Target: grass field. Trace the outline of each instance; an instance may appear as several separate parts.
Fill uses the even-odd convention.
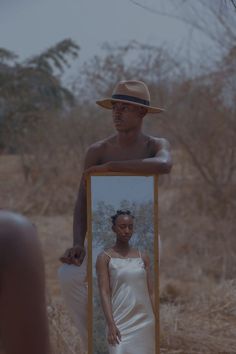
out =
[[[161,353],[176,354],[231,354],[236,353],[236,284],[235,253],[234,228],[229,225],[227,220],[213,220],[207,215],[203,213],[194,214],[190,209],[188,198],[180,199],[181,195],[187,193],[187,185],[183,186],[178,174],[174,182],[160,182],[159,207],[160,230],[162,242],[162,249],[160,273],[161,277],[160,303],[161,325]],[[48,314],[50,322],[52,345],[56,354],[80,353],[79,335],[67,315],[63,304],[57,279],[57,270],[60,264],[58,258],[71,243],[72,235],[72,207],[60,215],[56,213],[44,214],[35,212],[31,213],[29,208],[28,215],[37,226],[45,260],[48,303]],[[34,187],[30,183],[25,181],[19,159],[14,156],[1,156],[0,161],[0,195],[2,207],[23,212],[25,205],[29,202],[27,197]],[[173,175],[180,173],[175,169]]]

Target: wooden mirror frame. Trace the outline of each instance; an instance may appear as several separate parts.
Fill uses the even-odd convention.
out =
[[[159,290],[160,286],[159,265],[159,255],[158,228],[158,176],[151,174],[144,174],[126,173],[113,172],[109,173],[93,173],[86,177],[87,205],[87,242],[88,246],[87,250],[88,254],[87,277],[88,285],[88,301],[87,310],[88,318],[87,322],[88,336],[88,354],[93,354],[93,282],[92,249],[92,204],[91,177],[98,176],[128,176],[153,177],[153,212],[154,218],[153,222],[154,228],[154,273],[153,271],[154,279],[155,305],[155,354],[160,354],[160,300],[159,302],[160,294]]]

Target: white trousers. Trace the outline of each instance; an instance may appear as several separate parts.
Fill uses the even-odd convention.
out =
[[[86,280],[87,268],[87,256],[85,256],[84,260],[81,266],[72,265],[64,264],[58,269],[58,277],[62,293],[65,303],[67,309],[72,320],[74,324],[78,330],[81,341],[82,349],[82,353],[87,351],[87,344],[88,340],[87,329],[87,284]]]

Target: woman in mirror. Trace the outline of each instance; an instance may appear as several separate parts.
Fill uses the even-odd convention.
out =
[[[112,229],[116,235],[116,243],[111,247],[97,256],[96,267],[100,297],[103,310],[107,325],[107,337],[109,354],[155,354],[155,326],[154,303],[154,292],[151,277],[149,256],[145,253],[131,246],[130,241],[133,233],[134,217],[129,210],[118,210],[116,214],[111,217],[112,221]]]

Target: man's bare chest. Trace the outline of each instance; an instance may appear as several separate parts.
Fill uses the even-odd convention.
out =
[[[108,145],[105,150],[102,159],[101,163],[105,163],[111,161],[120,161],[140,159],[148,158],[149,157],[153,157],[153,154],[148,147],[147,145],[143,146],[127,147],[123,147]]]

